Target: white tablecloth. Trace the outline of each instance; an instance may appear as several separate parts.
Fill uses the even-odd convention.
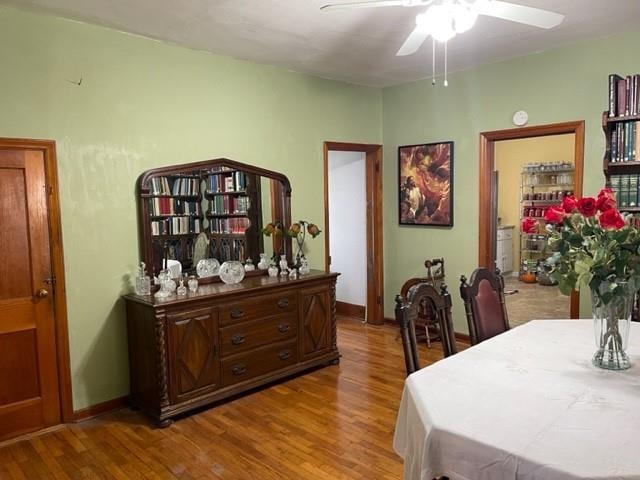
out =
[[[592,320],[549,320],[530,322],[416,372],[407,378],[398,415],[393,447],[404,459],[404,479],[429,480],[438,475],[446,475],[452,480],[493,480],[640,479],[640,324],[632,324],[628,352],[635,366],[619,373],[597,369],[589,363],[595,348]]]

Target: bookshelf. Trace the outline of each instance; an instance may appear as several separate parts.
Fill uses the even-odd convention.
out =
[[[606,144],[603,162],[603,169],[607,185],[615,192],[618,205],[621,211],[636,213],[640,211],[639,185],[640,181],[640,74],[630,75],[623,77],[616,74],[610,74],[608,80],[608,110],[602,113],[602,124]]]
[[[183,272],[196,272],[193,257],[196,240],[201,233],[206,234],[208,241],[206,256],[220,261],[252,259],[257,265],[259,254],[263,251],[262,184],[263,178],[280,184],[281,198],[270,198],[280,209],[283,221],[290,223],[290,183],[284,175],[226,159],[217,159],[200,162],[163,167],[146,171],[139,177],[137,186],[138,216],[140,235],[140,255],[151,274],[157,274],[162,267],[164,257],[181,261]],[[271,204],[266,212],[274,213],[274,208]]]
[[[639,226],[638,215],[640,211],[640,74],[628,75],[624,77],[611,73],[608,78],[608,110],[602,113],[602,126],[605,137],[605,152],[603,160],[603,170],[606,181],[606,185],[614,191],[619,211],[636,214],[634,221],[637,228]],[[633,313],[633,321],[640,321],[640,298],[637,295]]]
[[[204,195],[208,205],[206,216],[209,225],[210,251],[221,263],[228,260],[243,260],[249,256],[256,264],[258,260],[249,252],[262,252],[262,218],[260,205],[261,191],[259,177],[240,170],[220,167],[206,175],[206,189]]]

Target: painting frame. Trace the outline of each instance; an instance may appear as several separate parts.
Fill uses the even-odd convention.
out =
[[[454,171],[453,167],[454,153],[454,141],[442,141],[437,142],[398,146],[398,217],[399,225],[406,226],[437,227],[453,227],[454,223],[453,197],[454,193]]]

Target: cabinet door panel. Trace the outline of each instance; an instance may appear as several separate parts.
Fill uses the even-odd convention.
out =
[[[332,335],[332,330],[330,296],[329,289],[325,286],[319,286],[300,290],[300,306],[299,304],[301,354],[303,359],[309,358],[326,352],[331,349]]]
[[[177,402],[219,388],[220,374],[218,350],[217,315],[217,309],[200,309],[167,314],[167,330],[170,361],[169,360],[170,380],[169,391],[172,402]]]

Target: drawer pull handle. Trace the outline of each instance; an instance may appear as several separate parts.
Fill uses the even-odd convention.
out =
[[[278,357],[282,360],[286,360],[286,359],[290,358],[292,353],[291,350],[284,350],[278,353]]]
[[[244,311],[242,309],[238,308],[233,308],[230,313],[232,318],[239,318],[243,316],[244,315]]]
[[[231,338],[231,343],[234,345],[239,345],[245,342],[245,335],[243,334],[234,334]]]
[[[288,332],[290,329],[290,325],[288,324],[282,324],[278,325],[278,331],[282,333]]]
[[[278,300],[277,304],[279,308],[283,309],[288,307],[289,306],[289,302],[288,298],[283,298],[279,300]]]
[[[236,376],[244,374],[247,370],[246,365],[242,364],[238,364],[234,366],[233,366],[231,370],[233,375],[237,375]]]

